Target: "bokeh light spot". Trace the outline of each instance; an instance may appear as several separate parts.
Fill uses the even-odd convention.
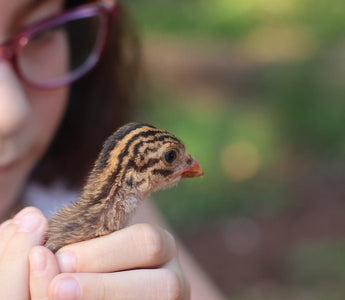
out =
[[[298,25],[263,25],[258,27],[245,37],[242,42],[241,51],[256,60],[263,63],[286,62],[302,60],[309,58],[314,55],[318,45],[316,38],[311,29],[306,26]]]
[[[255,146],[249,142],[243,141],[239,141],[225,148],[222,154],[221,159],[222,165],[226,173],[230,179],[237,181],[242,181],[248,179],[257,173],[261,164],[261,159]]]

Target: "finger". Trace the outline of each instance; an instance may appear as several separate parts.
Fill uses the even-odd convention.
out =
[[[40,211],[34,208],[26,208],[20,212],[4,230],[8,229],[11,233],[7,240],[6,244],[3,248],[1,257],[0,258],[0,282],[18,282],[15,289],[4,288],[4,286],[0,286],[0,299],[25,299],[29,297],[28,284],[29,280],[28,276],[29,272],[28,263],[28,253],[33,246],[38,245],[42,242],[47,225],[46,220]]]
[[[20,221],[24,215],[26,215],[32,212],[35,213],[37,212],[39,214],[38,218],[42,218],[42,215],[38,209],[31,207],[27,207],[17,213],[13,219],[8,220],[1,224],[0,233],[0,257],[1,259],[2,255],[6,248],[9,248],[9,243],[13,236],[19,231],[23,232],[23,228],[19,230],[18,226],[20,225]],[[30,221],[29,224],[27,225],[30,225]]]
[[[0,258],[1,256],[3,251],[8,242],[12,237],[16,231],[17,230],[17,226],[15,223],[25,214],[32,209],[31,207],[27,207],[18,212],[13,219],[10,219],[4,222],[0,225]]]
[[[181,280],[174,272],[166,269],[150,269],[148,270],[143,269],[112,273],[101,274],[77,273],[63,273],[54,278],[49,290],[50,299],[58,300],[67,299],[72,300],[76,299],[81,300],[91,300],[102,299],[106,300],[129,299],[139,299],[144,300],[148,299],[167,300],[187,299]]]
[[[11,223],[11,219],[10,219],[8,220],[7,220],[0,224],[0,233],[5,227],[6,229],[7,225]]]
[[[148,224],[138,224],[118,231],[106,236],[91,240],[69,245],[61,249],[57,254],[60,270],[64,272],[99,272],[103,273],[138,268],[158,267],[169,261],[176,254],[176,247],[174,239],[171,234],[164,230]]]
[[[59,272],[58,266],[55,255],[45,247],[41,246],[37,246],[32,248],[29,254],[30,276],[30,294],[32,300],[37,300],[48,299],[48,289],[49,285],[52,280]]]
[[[4,251],[8,242],[12,237],[15,233],[17,229],[17,226],[11,222],[13,221],[11,220],[7,220],[7,221],[1,224],[0,235],[0,258],[1,258]]]
[[[186,299],[190,299],[191,293],[190,283],[188,279],[185,275],[183,271],[179,261],[176,256],[174,258],[163,266],[163,268],[168,269],[172,271],[176,274],[177,274],[180,279],[180,283],[181,287],[184,292],[183,295],[187,296],[186,297]]]

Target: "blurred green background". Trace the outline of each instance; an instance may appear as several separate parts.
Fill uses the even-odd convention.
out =
[[[345,87],[345,2],[341,0],[324,1],[320,0],[188,0],[131,0],[128,4],[142,38],[145,63],[146,87],[140,104],[147,121],[174,133],[184,141],[190,152],[200,161],[205,173],[204,178],[181,182],[179,187],[155,195],[156,202],[185,243],[223,291],[232,299],[345,299],[345,293]]]

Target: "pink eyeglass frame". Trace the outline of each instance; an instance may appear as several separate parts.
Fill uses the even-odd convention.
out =
[[[51,89],[70,84],[87,74],[99,61],[105,48],[109,33],[110,21],[117,13],[119,9],[119,4],[110,4],[101,1],[79,6],[65,11],[45,19],[26,28],[9,40],[2,44],[0,44],[0,62],[3,60],[8,60],[12,65],[18,77],[29,86],[40,89]],[[31,37],[38,32],[43,30],[48,27],[81,18],[91,17],[94,16],[99,16],[101,21],[101,25],[99,41],[97,47],[94,51],[92,59],[88,59],[85,65],[70,74],[58,79],[40,83],[31,80],[23,75],[18,64],[18,55],[23,47],[27,44]]]

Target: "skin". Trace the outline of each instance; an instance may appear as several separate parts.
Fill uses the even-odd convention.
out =
[[[189,299],[189,287],[177,260],[176,242],[169,232],[155,225],[143,224],[133,225],[104,237],[66,246],[58,251],[55,255],[42,245],[47,226],[47,220],[37,208],[27,207],[22,210],[11,219],[3,222],[0,227],[0,283],[9,282],[16,288],[10,290],[6,284],[0,284],[0,299],[24,300],[63,299]],[[68,87],[45,91],[41,91],[30,87],[21,82],[7,61],[0,61],[0,218],[5,219],[16,202],[29,173],[47,148],[63,116],[67,101]],[[4,42],[20,27],[44,17],[49,14],[60,10],[61,4],[60,0],[51,0],[33,10],[30,9],[31,0],[0,0],[0,42]]]
[[[3,220],[3,218],[11,207],[28,175],[49,144],[60,122],[64,112],[67,101],[67,97],[68,87],[64,87],[51,91],[42,91],[25,86],[17,77],[8,61],[0,61],[0,68],[0,186],[1,199],[0,216]],[[21,22],[15,22],[17,15],[23,16],[24,8],[29,2],[26,0],[16,0],[9,3],[6,1],[0,1],[0,41],[2,42],[10,37],[19,27],[36,19],[38,15],[37,11],[33,11],[30,20],[29,16],[23,18]],[[43,10],[49,13],[52,11],[59,11],[61,3],[54,1],[48,6],[44,6]]]

